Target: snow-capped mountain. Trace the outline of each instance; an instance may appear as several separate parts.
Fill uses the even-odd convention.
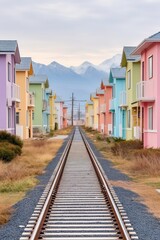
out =
[[[90,93],[94,91],[100,86],[100,82],[104,79],[108,77],[109,71],[111,67],[118,67],[120,64],[120,60],[121,56],[119,55],[115,55],[114,57],[105,61],[98,65],[95,65],[89,62],[85,62],[79,66],[75,67],[66,67],[54,61],[47,65],[33,62],[33,66],[35,74],[43,74],[47,75],[49,80],[50,88],[64,99],[69,99],[73,91],[75,96],[78,99],[88,99],[90,95]]]
[[[75,67],[77,66],[71,66],[70,68],[75,72],[78,74],[80,74],[80,75],[85,73],[89,67],[91,67],[95,68],[96,66],[91,63],[87,61],[85,61],[85,62],[81,64],[82,65]]]

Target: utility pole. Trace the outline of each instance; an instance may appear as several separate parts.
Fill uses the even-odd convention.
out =
[[[78,116],[78,120],[80,120],[80,103],[79,103]]]
[[[74,94],[72,92],[72,101],[71,99],[72,103],[71,116],[71,124],[73,127],[73,120],[74,110],[73,112],[74,106]]]

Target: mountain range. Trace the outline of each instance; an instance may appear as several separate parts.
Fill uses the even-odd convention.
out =
[[[111,67],[117,67],[120,65],[121,57],[121,56],[122,55],[118,54],[113,57],[104,61],[100,64],[99,65],[95,65],[87,61],[76,67],[75,66],[67,67],[62,65],[57,62],[54,61],[47,65],[39,63],[33,62],[34,73],[37,74],[44,74],[48,76],[49,84],[53,91],[63,99],[66,100],[71,98],[71,94],[74,93],[74,96],[76,100],[81,99],[85,100],[89,99],[90,93],[94,92],[100,85],[101,81],[106,78],[108,78],[108,75]]]

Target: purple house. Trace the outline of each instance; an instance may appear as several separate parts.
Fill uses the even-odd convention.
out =
[[[15,83],[15,65],[16,63],[20,63],[21,60],[17,41],[13,40],[0,40],[0,130],[6,130],[12,134],[16,134],[16,125],[15,121],[16,111],[16,106],[20,101],[20,88]]]

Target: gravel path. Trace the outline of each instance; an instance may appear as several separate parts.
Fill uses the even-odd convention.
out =
[[[114,189],[119,199],[123,205],[126,212],[129,218],[134,229],[137,233],[139,240],[160,240],[160,219],[155,218],[152,214],[149,213],[147,207],[139,202],[138,199],[139,199],[139,195],[131,191],[118,187],[114,187]],[[105,159],[101,154],[96,148],[92,141],[88,138],[87,138],[90,144],[92,149],[97,157],[100,163],[108,178],[109,179],[115,181],[129,181],[129,177],[117,170],[112,167],[112,163]]]
[[[1,227],[0,228],[0,240],[19,240],[24,229],[24,227],[28,222],[32,214],[37,203],[43,192],[45,187],[49,180],[57,164],[66,145],[67,141],[67,139],[65,139],[63,144],[61,148],[59,150],[55,158],[49,164],[45,170],[45,174],[38,176],[39,183],[34,189],[28,192],[25,198],[14,206],[15,211],[10,221],[5,225]]]
[[[63,144],[54,160],[47,166],[45,174],[38,177],[39,181],[40,181],[38,185],[33,190],[29,191],[24,199],[15,205],[15,212],[12,217],[8,224],[5,225],[0,228],[0,240],[18,240],[23,232],[24,227],[27,223],[30,217],[33,212],[36,205],[52,173],[56,166],[65,147],[67,140],[67,138]],[[114,187],[115,190],[119,198],[125,209],[132,224],[139,237],[140,240],[160,240],[160,221],[151,215],[148,211],[145,205],[142,204],[137,200],[139,196],[133,192],[124,189],[119,187]],[[105,159],[103,157],[96,149],[93,143],[88,139],[95,154],[109,179],[114,181],[119,180],[123,181],[127,181],[130,179],[126,175],[117,170],[113,168],[111,163]]]

